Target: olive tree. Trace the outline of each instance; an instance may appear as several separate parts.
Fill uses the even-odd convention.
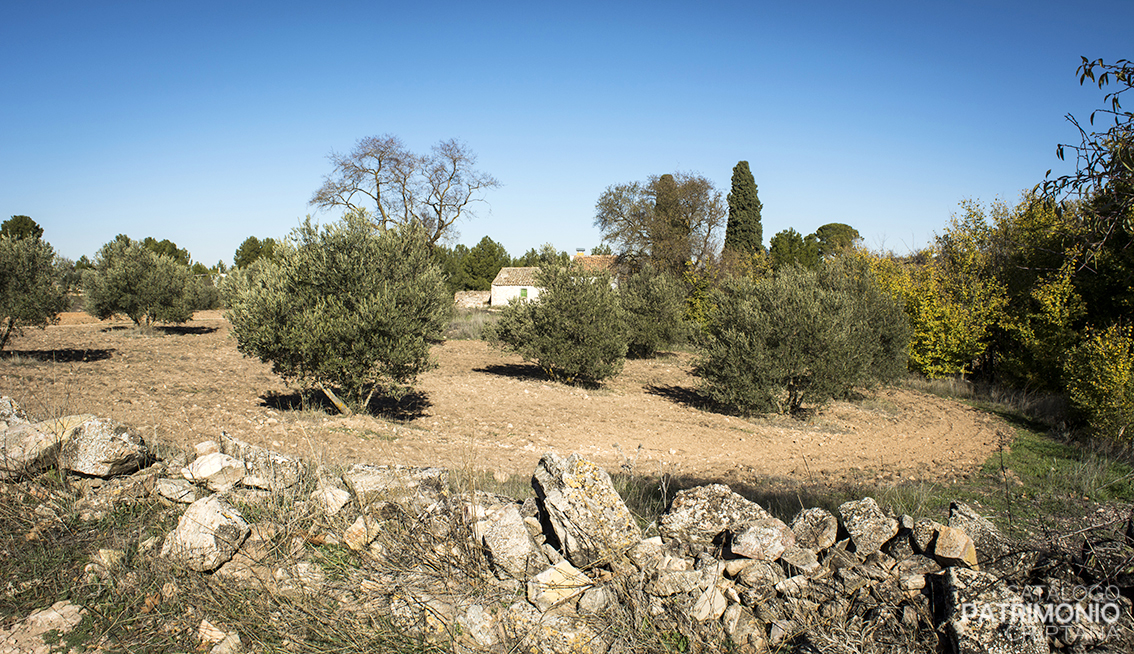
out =
[[[353,211],[331,225],[317,226],[309,216],[276,250],[273,259],[261,258],[243,270],[234,271],[225,287],[229,311],[225,314],[232,326],[239,351],[267,363],[290,384],[319,389],[345,414],[353,412],[347,402],[365,410],[375,393],[402,396],[420,373],[431,367],[430,344],[441,338],[453,305],[440,267],[435,263],[425,229],[413,224],[386,230],[375,229],[365,211]],[[332,388],[339,388],[348,402],[341,401]]]
[[[65,309],[65,295],[58,268],[54,265],[55,255],[53,248],[37,236],[21,237],[0,235],[0,350],[4,347],[12,335],[20,333],[23,327],[29,326],[44,327],[57,319],[57,314]]]
[[[900,307],[875,283],[865,263],[847,258],[815,270],[792,265],[757,281],[746,277],[729,280],[713,293],[713,309],[699,336],[700,355],[693,370],[702,378],[702,390],[712,399],[746,413],[770,412],[798,413],[806,402],[817,404],[847,394],[852,388],[892,380],[904,371],[908,330]]]
[[[667,273],[659,271],[648,263],[638,271],[626,278],[619,288],[619,297],[625,320],[629,355],[638,358],[651,358],[662,348],[676,341],[682,332],[682,318],[685,306],[685,299],[679,282]]]
[[[542,290],[534,300],[512,300],[504,310],[497,324],[486,336],[499,347],[518,353],[526,360],[536,362],[551,379],[571,383],[583,382],[594,383],[615,375],[622,370],[627,349],[627,342],[622,310],[606,273],[585,273],[576,266],[548,265],[540,268],[536,280]]]
[[[191,318],[193,309],[187,295],[190,279],[189,269],[179,261],[169,256],[156,253],[142,243],[123,235],[119,235],[99,249],[93,268],[83,271],[83,280],[87,313],[101,320],[120,313],[126,315],[138,326],[149,328],[154,322],[183,323]]]

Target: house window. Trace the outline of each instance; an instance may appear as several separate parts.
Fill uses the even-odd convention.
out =
[[[528,297],[528,289],[526,288],[521,288],[520,291],[520,298],[525,299]]]

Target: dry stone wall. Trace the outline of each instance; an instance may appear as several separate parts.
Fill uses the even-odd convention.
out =
[[[447,470],[361,464],[342,470],[315,466],[223,436],[179,460],[158,461],[142,439],[123,426],[86,415],[32,425],[8,399],[0,400],[0,476],[12,482],[54,465],[80,473],[111,478],[101,488],[116,488],[111,496],[92,493],[81,500],[80,515],[96,515],[110,504],[149,494],[186,507],[180,522],[153,551],[170,565],[283,594],[332,595],[345,611],[381,612],[400,627],[458,651],[620,653],[644,651],[823,652],[906,651],[1013,654],[1134,651],[1134,620],[1131,615],[1133,542],[1091,544],[1093,556],[1054,560],[1054,554],[1030,551],[1000,534],[992,523],[964,504],[954,502],[944,522],[888,513],[871,498],[843,503],[835,513],[806,507],[786,522],[721,484],[682,489],[655,527],[644,530],[620,498],[607,472],[577,455],[546,454],[534,470],[532,497],[512,498],[477,491],[455,492]],[[287,495],[307,525],[303,539],[292,546],[296,559],[282,563],[267,556],[282,529],[271,522],[249,523],[236,506]],[[368,563],[344,579],[333,579],[303,555],[305,542],[347,548]]]

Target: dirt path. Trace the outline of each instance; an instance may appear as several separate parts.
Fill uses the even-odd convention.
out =
[[[627,464],[639,473],[669,473],[740,482],[764,475],[814,481],[928,479],[945,482],[974,472],[1011,430],[995,418],[958,403],[906,390],[885,390],[854,403],[837,402],[805,422],[779,416],[746,420],[699,408],[688,354],[675,354],[651,361],[628,361],[622,375],[594,391],[544,381],[538,369],[477,341],[449,341],[433,349],[439,367],[419,378],[417,404],[403,406],[401,418],[341,417],[289,408],[299,399],[265,364],[240,356],[220,312],[202,312],[190,323],[143,337],[126,322],[97,322],[82,314],[67,314],[61,324],[13,338],[0,360],[0,394],[13,396],[34,417],[89,412],[131,424],[148,437],[164,438],[184,446],[215,437],[223,430],[238,438],[283,452],[338,463],[358,461],[467,468],[528,475],[544,451],[578,452],[613,470]]]

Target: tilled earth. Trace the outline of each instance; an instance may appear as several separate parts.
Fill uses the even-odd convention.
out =
[[[837,402],[803,420],[779,416],[745,419],[714,411],[696,395],[690,355],[678,352],[647,361],[628,360],[622,374],[594,390],[546,381],[539,369],[480,341],[448,341],[433,348],[437,367],[419,377],[416,394],[376,416],[340,417],[321,407],[302,409],[299,396],[263,363],[240,355],[221,312],[199,312],[191,322],[141,335],[129,321],[97,321],[83,314],[64,314],[59,325],[13,337],[0,359],[0,394],[14,397],[33,418],[88,412],[130,424],[144,436],[188,446],[226,432],[236,438],[286,453],[341,464],[356,462],[437,466],[527,476],[543,452],[578,453],[610,469],[730,482],[748,482],[763,477],[809,482],[929,480],[945,483],[972,474],[1011,432],[999,419],[959,403],[908,390],[885,389],[851,402]]]

